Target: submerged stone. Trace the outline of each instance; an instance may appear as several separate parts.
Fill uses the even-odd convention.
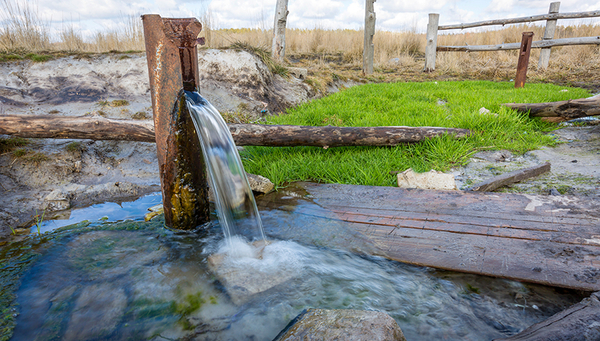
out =
[[[166,256],[166,250],[156,238],[147,236],[139,239],[135,232],[92,231],[79,236],[69,243],[69,247],[68,258],[71,266],[86,272],[90,279],[107,279],[129,273],[130,271],[143,265],[154,262]]]
[[[109,283],[102,283],[85,287],[77,300],[65,334],[63,340],[86,340],[106,337],[113,333],[116,329],[118,324],[122,318],[127,304],[127,297],[123,288],[118,288]]]
[[[406,341],[401,329],[393,318],[384,312],[356,310],[339,310],[309,309],[304,311],[293,320],[289,324],[273,341],[288,341],[333,340],[356,341],[367,340],[374,341],[378,340],[395,341]]]
[[[223,285],[232,302],[237,305],[241,305],[249,301],[256,295],[287,282],[298,275],[296,269],[290,266],[286,266],[285,261],[279,262],[281,259],[276,260],[277,254],[265,256],[265,249],[269,244],[266,245],[262,242],[257,242],[248,245],[248,249],[244,250],[235,250],[244,253],[243,255],[226,253],[220,253],[209,256],[208,261],[209,267]]]

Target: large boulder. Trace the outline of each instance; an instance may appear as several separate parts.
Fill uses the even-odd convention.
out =
[[[288,341],[331,340],[358,341],[370,340],[371,341],[383,340],[390,341],[407,341],[400,328],[394,319],[385,312],[354,310],[337,310],[309,309],[304,311],[289,324],[273,341]]]
[[[310,87],[301,80],[294,77],[285,79],[278,75],[272,74],[266,64],[257,55],[241,50],[225,50],[209,49],[199,51],[199,70],[200,91],[212,104],[222,112],[241,112],[256,118],[269,112],[279,112],[290,106],[296,105],[309,99],[312,94]]]

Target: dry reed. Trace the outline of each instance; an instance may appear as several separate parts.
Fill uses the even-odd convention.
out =
[[[34,2],[26,0],[1,0],[3,25],[0,29],[0,53],[37,53],[47,51],[89,52],[98,53],[112,51],[142,51],[144,47],[143,30],[140,18],[136,16],[124,17],[120,29],[97,33],[86,40],[81,33],[71,25],[65,25],[56,38],[47,34],[49,25],[40,20]],[[286,55],[291,63],[301,59],[311,61],[311,67],[320,72],[330,71],[331,63],[350,69],[359,69],[362,64],[363,31],[345,29],[327,30],[317,27],[313,29],[288,29],[286,33]],[[401,32],[377,31],[374,37],[376,70],[409,69],[413,72],[422,67],[425,47],[425,35],[412,30]],[[512,78],[516,61],[516,51],[470,53],[458,52],[438,52],[436,65],[439,72],[451,75],[472,75],[490,78]],[[536,41],[543,35],[544,27],[528,24],[506,26],[500,29],[454,31],[441,31],[437,45],[487,45],[520,42],[522,31],[534,31]],[[204,26],[201,34],[206,40],[206,48],[224,48],[237,43],[246,44],[269,51],[273,33],[267,28],[241,29],[215,29],[213,15],[208,11],[199,17]],[[595,45],[552,48],[549,72],[561,72],[567,75],[584,75],[587,70],[597,70],[600,60],[600,51]],[[600,26],[591,23],[557,27],[555,38],[600,36]],[[536,69],[540,49],[533,49],[529,68]],[[545,74],[541,71],[531,76],[544,80]]]

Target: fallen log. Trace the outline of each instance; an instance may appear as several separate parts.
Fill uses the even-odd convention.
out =
[[[246,124],[230,124],[229,127],[236,145],[243,146],[318,146],[326,148],[340,146],[393,146],[404,143],[418,142],[422,140],[446,134],[459,138],[466,137],[471,133],[468,129],[427,127],[355,127],[272,125]],[[136,141],[145,142],[155,142],[153,123],[128,120],[109,119],[100,116],[78,117],[41,115],[37,116],[15,115],[0,115],[0,134],[29,138],[51,138]]]
[[[466,190],[473,191],[490,192],[504,186],[537,176],[550,171],[551,167],[550,163],[546,162],[546,163],[528,168],[518,170],[497,176],[472,186]]]
[[[530,117],[560,117],[567,120],[583,117],[600,115],[600,95],[597,95],[587,98],[563,101],[538,103],[506,103],[502,105],[521,112],[529,112]]]

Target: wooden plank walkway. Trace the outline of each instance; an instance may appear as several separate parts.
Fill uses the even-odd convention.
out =
[[[376,255],[411,264],[486,275],[562,287],[593,291],[600,290],[600,219],[596,215],[598,206],[568,197],[537,196],[513,194],[415,190],[383,187],[298,183],[297,194],[290,196],[288,191],[268,195],[259,199],[259,207],[279,208],[284,205],[286,210],[294,214],[339,222],[366,246],[360,248]],[[290,205],[290,198],[294,199],[294,204]]]

